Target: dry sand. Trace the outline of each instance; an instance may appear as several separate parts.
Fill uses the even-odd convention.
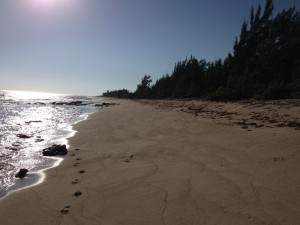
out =
[[[70,141],[71,150],[61,165],[48,171],[45,182],[37,186],[13,193],[0,200],[0,225],[43,225],[52,224],[57,225],[78,224],[144,225],[148,224],[159,225],[213,225],[300,225],[300,132],[298,126],[300,115],[299,102],[281,104],[265,103],[213,103],[193,101],[143,101],[144,104],[131,101],[120,101],[120,105],[106,108],[90,116],[88,120],[75,125],[75,129],[79,131]],[[76,191],[78,196],[73,196]]]

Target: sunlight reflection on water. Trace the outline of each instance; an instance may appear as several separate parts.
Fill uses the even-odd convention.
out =
[[[44,99],[42,100],[49,99],[53,99],[56,97],[60,97],[67,96],[63,94],[49,93],[43,92],[39,92],[21,91],[7,91],[5,95],[9,98],[11,98],[15,100],[22,100],[39,99]]]
[[[93,104],[100,100],[89,97],[62,95],[56,94],[28,92],[6,91],[0,91],[0,185],[0,197],[6,194],[7,190],[14,190],[27,185],[40,182],[44,179],[41,171],[58,164],[62,160],[55,158],[43,157],[41,153],[44,148],[57,144],[67,144],[66,138],[75,134],[71,125],[86,118],[89,113],[97,111]],[[30,172],[27,179],[19,180],[15,179],[14,175],[20,168],[27,168]],[[80,100],[87,104],[77,106],[71,105],[55,105],[51,102],[64,102],[77,101]]]

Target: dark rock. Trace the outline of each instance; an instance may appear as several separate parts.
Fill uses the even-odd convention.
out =
[[[69,102],[53,102],[50,104],[55,105],[71,105],[76,106],[85,105],[87,104],[83,104],[82,101],[73,101]]]
[[[21,145],[17,143],[13,143],[12,146],[16,147],[20,147]]]
[[[55,105],[63,105],[67,103],[63,102],[53,102],[50,104]]]
[[[110,104],[111,103],[104,102],[103,101],[102,106],[108,107]]]
[[[80,170],[79,173],[82,174],[86,172],[84,170]]]
[[[20,138],[22,138],[27,139],[32,137],[24,134],[17,134],[16,136]]]
[[[68,102],[67,105],[76,105],[74,106],[82,105],[82,101],[71,101],[73,102]]]
[[[26,124],[35,123],[41,123],[43,121],[39,120],[35,120],[37,121],[25,121]]]
[[[54,145],[51,147],[43,149],[43,156],[53,156],[62,155],[66,155],[68,151],[67,150],[66,145]]]
[[[23,179],[22,178],[26,177],[26,175],[29,171],[26,169],[20,169],[19,171],[15,176],[15,177],[19,178]]]

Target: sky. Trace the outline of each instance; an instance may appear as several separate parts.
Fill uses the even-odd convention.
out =
[[[154,81],[166,73],[171,74],[176,62],[192,55],[198,59],[212,61],[219,58],[224,59],[232,50],[235,38],[240,32],[242,22],[249,19],[251,4],[256,8],[260,2],[263,7],[266,1],[254,0],[144,0],[0,0],[0,90],[20,90],[85,95],[99,95],[106,91],[125,88],[134,91],[144,75],[149,74]],[[274,0],[275,14],[283,9],[295,6],[299,10],[300,0]]]

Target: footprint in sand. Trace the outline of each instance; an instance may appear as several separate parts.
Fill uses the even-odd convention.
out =
[[[61,211],[60,210],[61,214],[68,214],[69,212],[70,206],[68,206],[64,207]]]
[[[76,179],[72,181],[72,183],[73,185],[78,183],[79,181],[79,179]]]
[[[76,166],[81,165],[77,162],[73,164],[74,167],[78,167]]]
[[[82,193],[81,191],[77,191],[73,194],[75,197],[78,197],[83,194]]]
[[[124,161],[128,163],[131,161],[129,160],[133,160],[134,156],[135,155],[132,155],[128,158],[130,159],[125,159]]]

